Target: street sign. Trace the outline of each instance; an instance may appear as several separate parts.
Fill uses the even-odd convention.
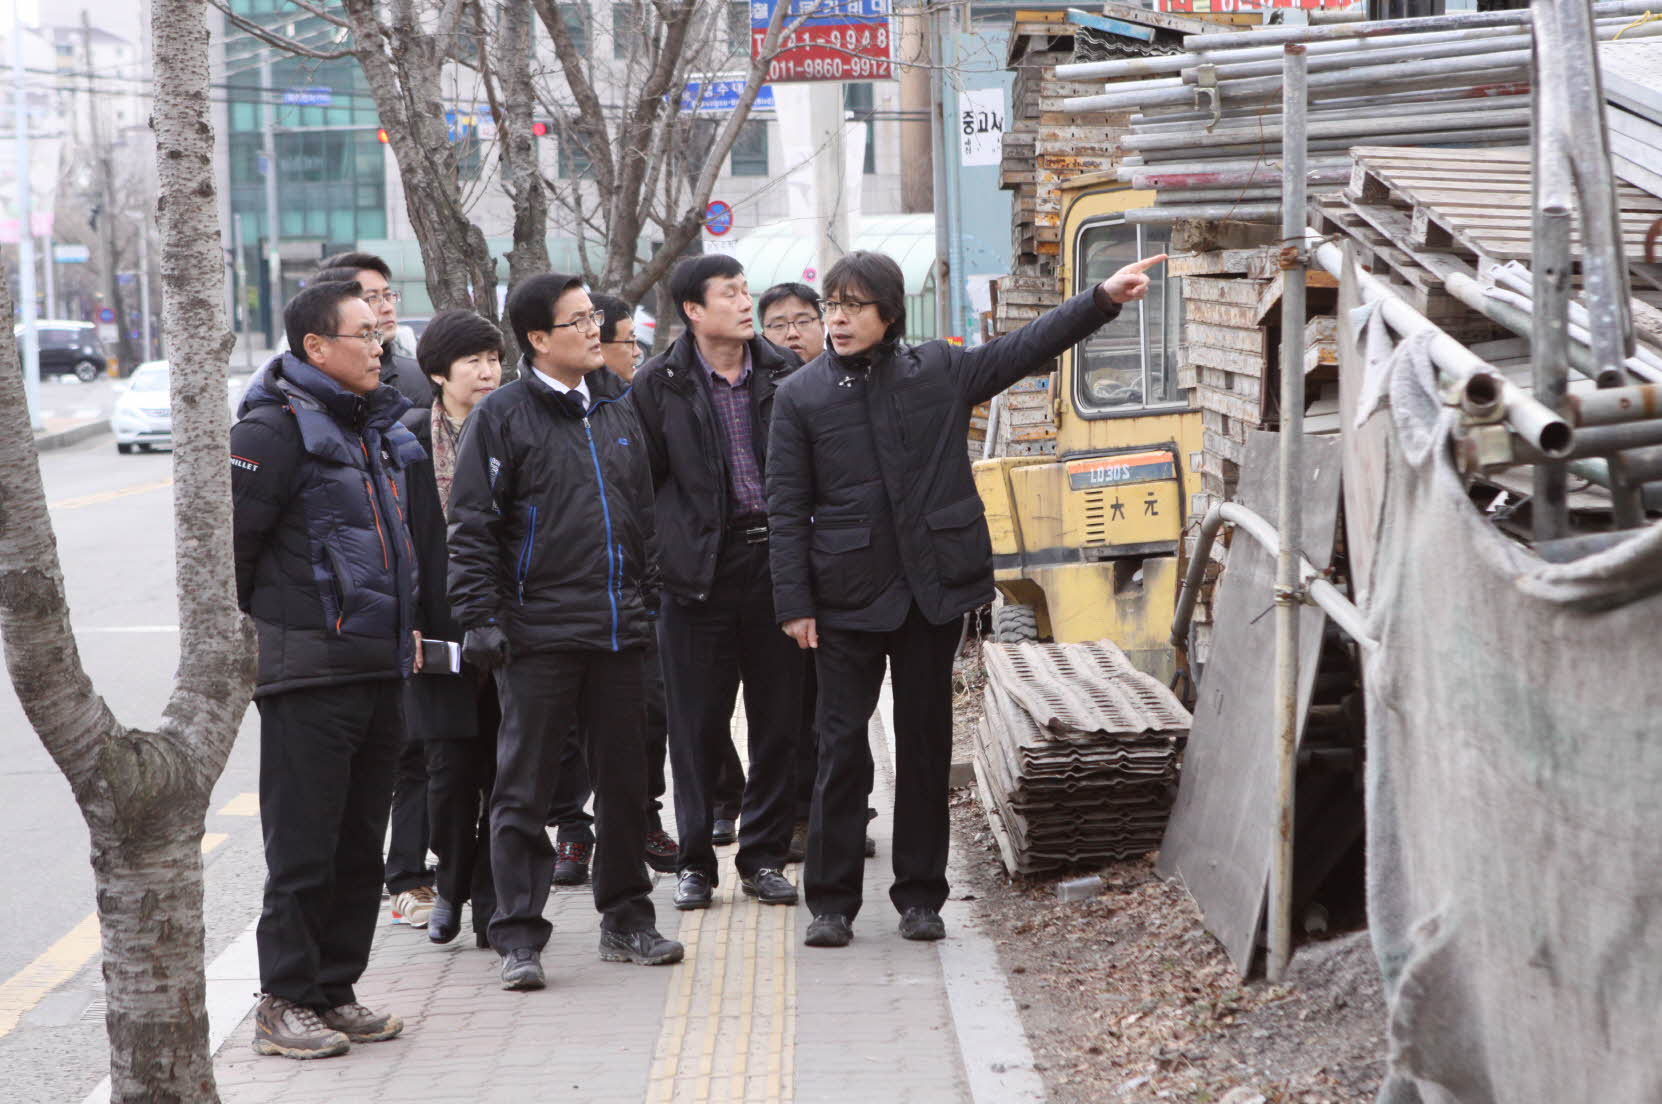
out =
[[[728,203],[718,200],[710,200],[705,209],[705,227],[713,236],[723,236],[732,230],[734,221],[732,208]]]
[[[53,245],[53,258],[56,263],[69,264],[86,263],[90,262],[90,250],[88,246],[77,244],[70,243]]]
[[[959,93],[959,140],[962,164],[966,166],[998,166],[1002,159],[1002,142],[1005,130],[1006,111],[1003,88],[966,89]]]
[[[117,272],[117,284],[123,286],[131,286],[136,282],[137,274],[133,272]]]
[[[293,106],[312,106],[327,107],[333,104],[332,88],[327,87],[306,87],[286,89],[283,95],[283,104]]]
[[[890,0],[789,0],[779,53],[772,60],[766,77],[770,83],[893,79],[891,56]],[[750,0],[752,57],[759,56],[773,10],[779,0]]]
[[[802,279],[804,283],[812,284],[817,280],[818,276],[817,269],[811,266],[803,268]]]
[[[97,318],[100,323],[110,324],[115,322],[115,313],[113,309],[109,307],[103,307],[98,312]]]
[[[688,80],[682,92],[679,109],[682,113],[709,114],[729,113],[735,111],[747,85],[746,78],[742,77],[716,77],[707,82]],[[752,105],[751,111],[774,111],[775,102],[772,88],[764,84]]]

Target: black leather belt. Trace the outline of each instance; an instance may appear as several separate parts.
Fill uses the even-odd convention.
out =
[[[730,523],[727,531],[734,539],[747,544],[767,544],[769,531],[765,517],[758,519],[744,519]]]

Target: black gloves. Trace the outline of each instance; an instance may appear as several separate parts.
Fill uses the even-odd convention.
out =
[[[462,648],[463,659],[481,670],[490,671],[507,664],[511,658],[508,641],[500,628],[495,623],[465,630]]]

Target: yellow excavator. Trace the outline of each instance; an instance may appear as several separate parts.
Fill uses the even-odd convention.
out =
[[[1063,644],[1111,638],[1141,670],[1169,683],[1178,664],[1169,636],[1180,579],[1179,552],[1192,495],[1200,491],[1201,418],[1177,380],[1182,300],[1178,284],[1161,267],[1145,300],[1127,306],[1117,320],[1065,354],[1048,382],[1006,395],[998,416],[1020,419],[1032,401],[1048,401],[1055,428],[1055,455],[1000,456],[976,462],[974,472],[992,536],[996,583],[1003,601],[992,613],[995,640],[1044,640]],[[1112,172],[1080,177],[1064,186],[1060,278],[1065,294],[1083,291],[1131,261],[1166,251],[1167,229],[1127,223],[1124,211],[1153,205],[1155,195],[1114,182]]]

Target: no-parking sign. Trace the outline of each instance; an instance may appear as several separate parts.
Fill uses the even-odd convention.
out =
[[[721,236],[731,231],[734,221],[732,208],[728,203],[718,200],[711,200],[707,205],[705,211],[705,227],[712,235]]]

